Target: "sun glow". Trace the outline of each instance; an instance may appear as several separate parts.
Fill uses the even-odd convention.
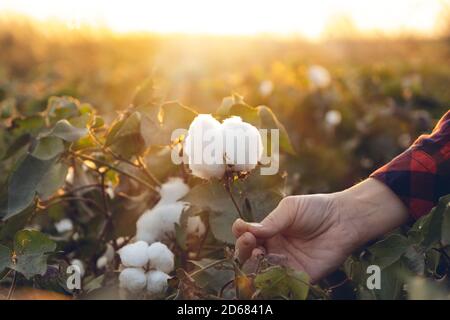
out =
[[[0,12],[14,12],[27,15],[39,20],[61,20],[73,28],[83,24],[98,26],[105,26],[119,32],[140,31],[147,31],[163,33],[212,34],[253,34],[266,33],[287,35],[299,34],[312,38],[318,38],[326,28],[333,28],[329,21],[337,17],[348,17],[357,29],[366,32],[377,30],[388,33],[404,30],[426,33],[433,33],[437,17],[445,0],[343,0],[339,1],[329,0],[316,1],[308,0],[232,0],[222,1],[200,0],[165,0],[161,1],[149,0],[108,1],[104,0],[80,0],[76,1],[54,0],[27,1],[23,0],[3,0],[0,4]]]

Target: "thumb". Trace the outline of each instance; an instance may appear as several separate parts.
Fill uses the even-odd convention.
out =
[[[236,220],[234,228],[234,233],[237,235],[246,232],[252,233],[256,238],[263,239],[270,238],[283,231],[291,225],[295,216],[295,209],[297,200],[295,196],[283,198],[278,205],[264,220],[259,223],[248,223],[241,220]]]

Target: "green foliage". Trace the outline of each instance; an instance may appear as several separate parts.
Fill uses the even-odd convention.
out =
[[[266,299],[282,298],[285,299],[304,300],[307,298],[310,284],[308,275],[306,273],[278,266],[268,267],[264,272],[257,275],[255,279],[255,287],[261,292],[261,296]]]
[[[444,196],[439,201],[438,205],[427,215],[418,220],[406,233],[395,233],[390,235],[366,249],[365,253],[357,257],[349,258],[344,266],[349,278],[353,280],[355,284],[359,284],[359,296],[374,299],[396,299],[408,297],[412,298],[433,299],[438,296],[443,297],[442,293],[449,292],[442,284],[442,279],[447,277],[449,261],[449,247],[446,241],[449,229],[445,228],[444,220],[450,218],[450,196]],[[381,269],[381,289],[370,292],[363,287],[368,276],[365,271],[370,264],[378,265]],[[403,287],[408,283],[408,291]]]
[[[43,275],[47,269],[47,255],[56,249],[56,243],[48,238],[46,235],[34,230],[22,230],[17,232],[14,238],[14,242],[13,251],[4,246],[0,246],[0,272],[7,268],[12,269],[20,273],[28,279],[36,275]]]

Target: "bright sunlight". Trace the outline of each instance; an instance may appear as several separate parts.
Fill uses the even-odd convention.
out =
[[[178,0],[150,1],[131,0],[127,1],[87,0],[72,1],[50,0],[33,1],[21,0],[5,0],[0,3],[0,11],[19,13],[44,21],[53,20],[63,20],[70,27],[77,27],[83,25],[105,26],[119,32],[140,31],[147,31],[163,33],[212,34],[248,35],[264,33],[287,35],[299,34],[311,38],[319,38],[325,30],[333,27],[330,23],[340,17],[350,19],[355,28],[364,32],[373,32],[396,33],[404,31],[431,34],[435,29],[435,22],[445,0],[381,0],[375,1],[347,0],[335,1],[329,0],[319,1],[297,0],[254,0],[240,1],[236,0],[220,1],[197,0],[187,1]]]

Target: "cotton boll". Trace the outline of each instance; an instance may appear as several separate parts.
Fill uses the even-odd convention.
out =
[[[138,292],[142,290],[146,287],[147,283],[147,277],[143,269],[139,268],[126,268],[120,273],[119,277],[120,287],[125,289],[131,292]]]
[[[340,112],[336,110],[329,110],[325,115],[325,122],[330,126],[336,126],[340,124],[342,120],[342,116]]]
[[[179,224],[180,217],[183,210],[187,207],[187,203],[183,202],[177,202],[170,204],[158,204],[153,209],[145,211],[138,220],[136,226],[137,228],[136,239],[144,241],[148,243],[152,243],[156,241],[165,239],[167,235],[173,234],[175,231],[175,224]]]
[[[259,91],[261,95],[261,96],[265,97],[269,96],[272,92],[274,87],[273,82],[269,80],[265,80],[261,82],[259,87]]]
[[[189,191],[189,186],[183,182],[182,178],[170,178],[166,183],[162,184],[160,190],[160,194],[161,198],[158,204],[169,203],[173,203],[185,196]]]
[[[187,219],[187,223],[186,232],[191,235],[195,235],[199,237],[203,236],[204,235],[206,231],[206,227],[202,220],[200,216],[192,216]]]
[[[254,169],[262,156],[263,150],[263,145],[261,136],[257,128],[250,124],[242,121],[241,117],[233,117],[223,120],[224,140],[226,164],[233,165],[233,171],[250,171]]]
[[[164,244],[160,242],[155,242],[149,246],[147,250],[150,267],[164,272],[169,273],[173,271],[174,265],[174,255],[170,249]]]
[[[141,267],[145,266],[148,262],[147,252],[148,244],[144,241],[138,241],[127,245],[122,248],[118,251],[123,265],[129,267]]]
[[[85,269],[84,265],[82,261],[78,259],[74,259],[70,261],[71,265],[78,267],[80,276],[83,277],[85,274]]]
[[[312,85],[317,88],[324,88],[328,86],[331,82],[331,77],[328,71],[328,70],[321,66],[317,65],[313,65],[309,67],[308,74],[309,79]]]
[[[171,277],[169,275],[161,271],[157,270],[152,270],[148,272],[147,273],[147,291],[151,296],[156,297],[163,295],[167,289],[168,285],[168,284],[167,280]]]
[[[73,229],[73,224],[71,220],[67,218],[65,218],[55,223],[55,227],[58,233],[63,233],[74,230]]]
[[[226,167],[223,160],[223,146],[221,145],[223,140],[223,133],[221,124],[209,114],[199,114],[192,122],[189,128],[187,137],[184,144],[184,151],[188,158],[188,164],[192,174],[201,178],[206,179],[213,177],[220,178],[224,175]]]

